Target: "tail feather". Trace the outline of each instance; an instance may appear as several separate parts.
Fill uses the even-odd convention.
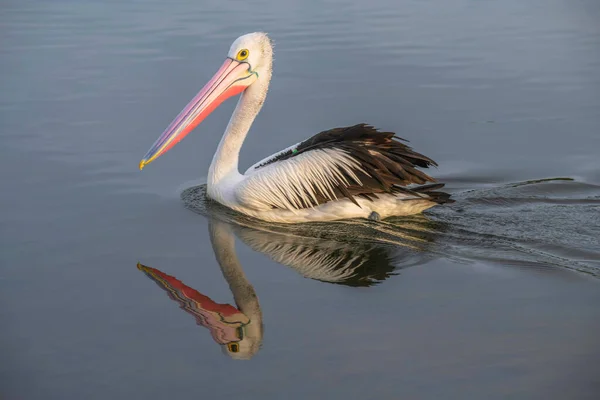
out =
[[[416,197],[420,197],[426,200],[434,202],[438,204],[447,204],[456,202],[452,199],[450,199],[451,195],[445,192],[437,191],[445,186],[445,185],[441,183],[433,183],[409,188],[404,186],[394,185],[391,190],[392,193],[400,193]]]
[[[438,204],[447,204],[454,203],[456,200],[450,199],[451,195],[445,192],[437,191],[446,185],[439,183],[434,183],[436,184],[431,184],[419,186],[411,189],[418,193],[426,194],[429,198],[429,200],[434,202]]]

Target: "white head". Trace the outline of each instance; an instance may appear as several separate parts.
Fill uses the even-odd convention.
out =
[[[250,66],[253,72],[257,72],[260,78],[262,74],[271,74],[273,51],[272,43],[266,33],[260,32],[255,32],[241,36],[233,42],[227,56],[234,60],[247,62]]]
[[[273,47],[266,33],[256,32],[244,35],[235,40],[231,46],[224,63],[213,77],[188,104],[171,123],[150,149],[140,163],[140,169],[166,152],[180,141],[226,99],[241,93],[245,91],[253,85],[261,87],[262,99],[258,99],[259,103],[258,109],[262,103],[272,72]]]

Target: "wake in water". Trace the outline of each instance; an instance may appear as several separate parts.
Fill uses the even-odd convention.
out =
[[[446,258],[461,262],[480,261],[541,268],[564,268],[596,275],[600,275],[600,186],[574,181],[568,178],[557,178],[508,184],[497,187],[476,189],[453,193],[454,204],[433,209],[425,215],[390,218],[383,221],[351,220],[293,225],[268,223],[238,214],[211,201],[205,194],[205,185],[188,188],[181,194],[186,207],[211,219],[216,219],[231,224],[236,235],[248,246],[271,257],[274,261],[290,266],[306,277],[334,283],[357,285],[368,285],[387,278],[397,269],[423,263],[433,258]]]

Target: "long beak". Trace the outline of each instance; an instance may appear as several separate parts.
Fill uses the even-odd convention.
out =
[[[258,76],[256,72],[252,71],[249,63],[241,62],[228,58],[213,77],[187,105],[156,141],[141,161],[139,165],[140,170],[170,149],[179,142],[225,100],[242,92],[256,80]]]

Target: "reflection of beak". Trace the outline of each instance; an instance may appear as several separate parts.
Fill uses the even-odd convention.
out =
[[[228,58],[213,77],[189,103],[156,141],[141,161],[139,165],[140,171],[145,166],[163,154],[180,141],[226,99],[240,93],[253,83],[258,77],[257,73],[251,70],[250,64],[246,62],[241,62]]]

